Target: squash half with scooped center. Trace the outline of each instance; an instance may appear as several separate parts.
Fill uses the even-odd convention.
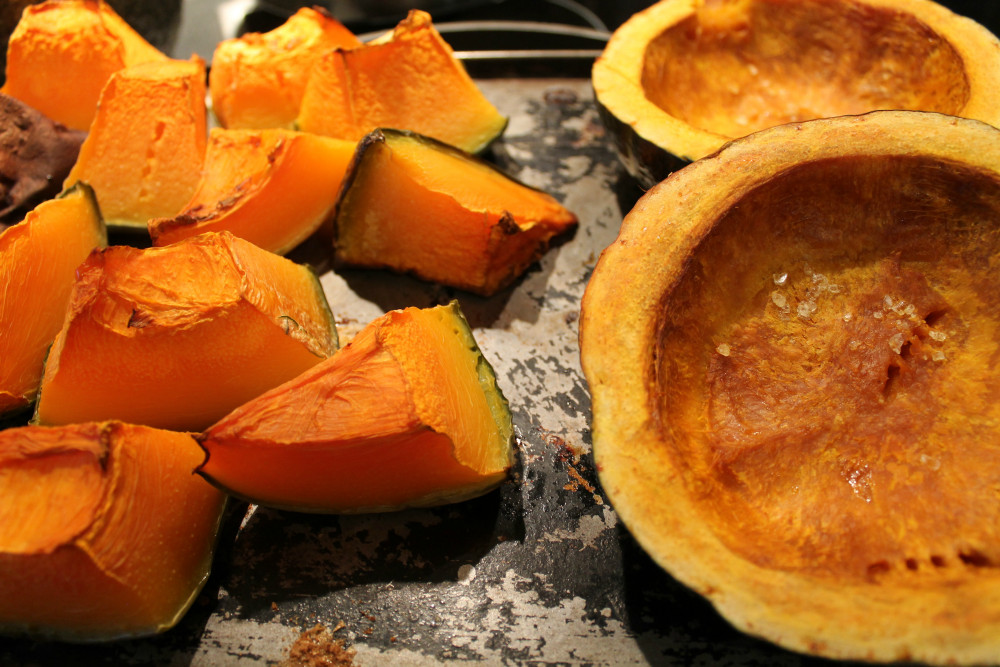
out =
[[[615,31],[593,68],[592,80],[599,109],[614,138],[622,161],[630,173],[646,188],[687,163],[713,153],[730,140],[777,124],[884,109],[935,111],[1000,124],[1000,43],[987,29],[928,0],[663,0],[631,17]]]
[[[199,437],[207,456],[199,472],[228,492],[263,505],[301,511],[338,513],[391,510],[456,502],[479,496],[501,484],[513,459],[513,429],[508,404],[497,384],[494,371],[483,356],[456,301],[445,307],[392,311],[374,321],[332,357],[298,377],[244,405],[209,428]]]
[[[593,398],[594,455],[601,483],[623,522],[657,563],[710,600],[738,628],[796,650],[842,659],[964,664],[991,662],[1000,650],[1000,374],[1000,131],[984,123],[927,112],[888,111],[780,126],[735,141],[718,153],[677,172],[646,194],[625,218],[620,235],[602,254],[581,304],[581,360]]]

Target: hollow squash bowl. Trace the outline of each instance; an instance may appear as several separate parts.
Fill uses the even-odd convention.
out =
[[[602,253],[582,301],[580,355],[593,400],[594,454],[602,485],[624,524],[658,564],[709,600],[738,628],[795,650],[831,657],[883,661],[909,659],[935,664],[993,662],[1000,651],[1000,372],[1000,131],[984,123],[929,112],[885,111],[778,126],[735,141],[721,151],[678,171],[647,193],[626,217],[618,239]]]
[[[591,74],[597,101],[627,170],[647,188],[674,170],[715,151],[727,141],[776,124],[884,109],[935,111],[1000,124],[1000,42],[984,27],[929,0],[662,0],[629,19],[614,32]]]

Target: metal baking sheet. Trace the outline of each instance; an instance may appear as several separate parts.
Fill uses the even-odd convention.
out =
[[[703,600],[656,567],[629,537],[600,488],[591,457],[589,393],[579,365],[578,320],[581,296],[601,250],[615,239],[622,217],[641,193],[619,167],[596,111],[588,79],[482,79],[482,90],[511,120],[505,133],[487,156],[518,179],[554,194],[580,217],[579,229],[559,241],[517,284],[489,299],[379,271],[330,271],[328,248],[311,245],[298,249],[292,258],[317,266],[344,342],[374,318],[391,309],[459,301],[510,402],[516,427],[518,460],[515,472],[499,490],[473,501],[435,509],[359,516],[302,515],[234,503],[219,541],[213,572],[198,600],[177,627],[158,637],[96,645],[71,645],[0,638],[0,665],[264,665],[280,663],[301,631],[323,623],[353,650],[355,665],[434,665],[455,660],[494,665],[793,665],[829,663],[789,653],[735,631]]]

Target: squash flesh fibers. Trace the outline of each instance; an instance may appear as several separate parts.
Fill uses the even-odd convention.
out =
[[[352,265],[390,268],[426,279],[488,295],[510,283],[544,252],[551,238],[576,226],[577,218],[550,196],[517,182],[490,165],[460,151],[418,135],[381,129],[364,140],[342,193],[335,222],[337,259]]]
[[[324,53],[336,48],[353,48],[361,45],[360,40],[327,12],[303,6],[283,24],[266,33],[249,33],[220,42],[215,49],[209,74],[209,86],[214,112],[223,128],[293,128],[297,117],[308,78],[314,64]]]
[[[337,346],[336,332],[324,295],[313,272],[224,232],[206,234],[165,247],[141,250],[120,246],[95,254],[82,266],[64,326],[54,343],[46,366],[36,416],[39,423],[54,424],[113,419],[177,430],[199,431],[247,400],[299,374],[333,352]]]
[[[143,62],[164,61],[168,57],[151,45],[128,25],[107,3],[90,0],[64,0],[57,2],[45,2],[27,7],[12,34],[7,49],[6,80],[2,91],[37,109],[50,118],[76,130],[87,130],[94,118],[102,89],[113,73],[127,66]]]
[[[34,399],[40,384],[46,352],[61,327],[66,307],[69,303],[76,268],[93,249],[106,245],[106,232],[92,194],[87,186],[80,186],[67,192],[60,198],[44,202],[30,212],[24,221],[0,233],[0,332],[0,360],[0,415],[27,407]]]
[[[353,142],[286,130],[229,130],[214,128],[210,134],[201,181],[196,192],[178,216],[150,220],[147,227],[155,245],[165,245],[203,232],[228,230],[264,249],[280,254],[287,253],[324,225],[331,217],[341,183],[356,149]]]
[[[137,65],[114,73],[102,93],[99,109],[75,164],[65,182],[67,186],[79,181],[88,182],[94,189],[103,215],[109,226],[136,227],[146,228],[149,218],[175,216],[190,199],[197,187],[207,142],[207,116],[205,97],[205,64],[196,57],[190,61],[170,60]]]
[[[201,459],[201,452],[190,435],[118,423],[88,424],[56,428],[29,426],[0,432],[0,600],[0,632],[76,641],[104,640],[157,633],[174,625],[192,603],[209,573],[214,543],[226,497],[191,472]]]
[[[456,304],[427,310],[412,308],[391,312],[370,324],[333,357],[286,384],[235,410],[199,437],[208,455],[199,472],[231,492],[265,505],[315,512],[349,512],[386,510],[453,502],[479,495],[501,483],[511,462],[511,425],[508,407]]]
[[[326,54],[315,64],[304,94],[297,126],[305,131],[357,141],[377,127],[391,127],[410,130],[430,136],[473,153],[483,150],[506,127],[506,119],[483,95],[432,24],[430,15],[414,9],[389,35],[354,49],[336,49]]]

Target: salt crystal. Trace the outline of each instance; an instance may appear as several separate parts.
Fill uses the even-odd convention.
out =
[[[818,309],[815,302],[809,301],[800,302],[797,308],[797,314],[802,318],[807,318]]]
[[[731,347],[727,344],[724,343],[719,345],[716,349],[719,354],[726,357],[729,357],[731,353]]]
[[[930,338],[936,341],[943,341],[947,339],[947,335],[943,332],[935,330],[931,330],[929,334]]]
[[[943,362],[946,358],[945,353],[939,350],[932,351],[932,359],[936,362]]]
[[[853,316],[854,315],[850,312],[846,312],[843,316],[843,321],[845,322],[849,322],[852,320]]]
[[[886,295],[883,300],[886,309],[891,309],[893,306],[893,300],[891,296],[887,295]]]
[[[752,63],[748,63],[747,68],[750,74],[754,76],[756,76],[759,72],[759,70],[757,66],[756,66]]]
[[[830,283],[832,284],[827,285],[826,289],[831,293],[835,294],[840,292],[840,286],[834,283]]]
[[[883,314],[879,311],[875,311],[872,316],[877,319],[881,319],[883,318]]]
[[[905,341],[903,334],[897,333],[890,337],[888,341],[889,346],[896,354],[900,354],[902,349],[903,344]]]
[[[827,283],[828,281],[827,277],[821,273],[814,273],[812,276],[812,281],[815,283]]]
[[[780,309],[787,311],[789,308],[786,296],[779,291],[775,290],[771,292],[771,300],[774,305]]]
[[[787,272],[781,274],[776,273],[772,276],[774,284],[777,285],[783,285],[786,283],[788,276]]]

